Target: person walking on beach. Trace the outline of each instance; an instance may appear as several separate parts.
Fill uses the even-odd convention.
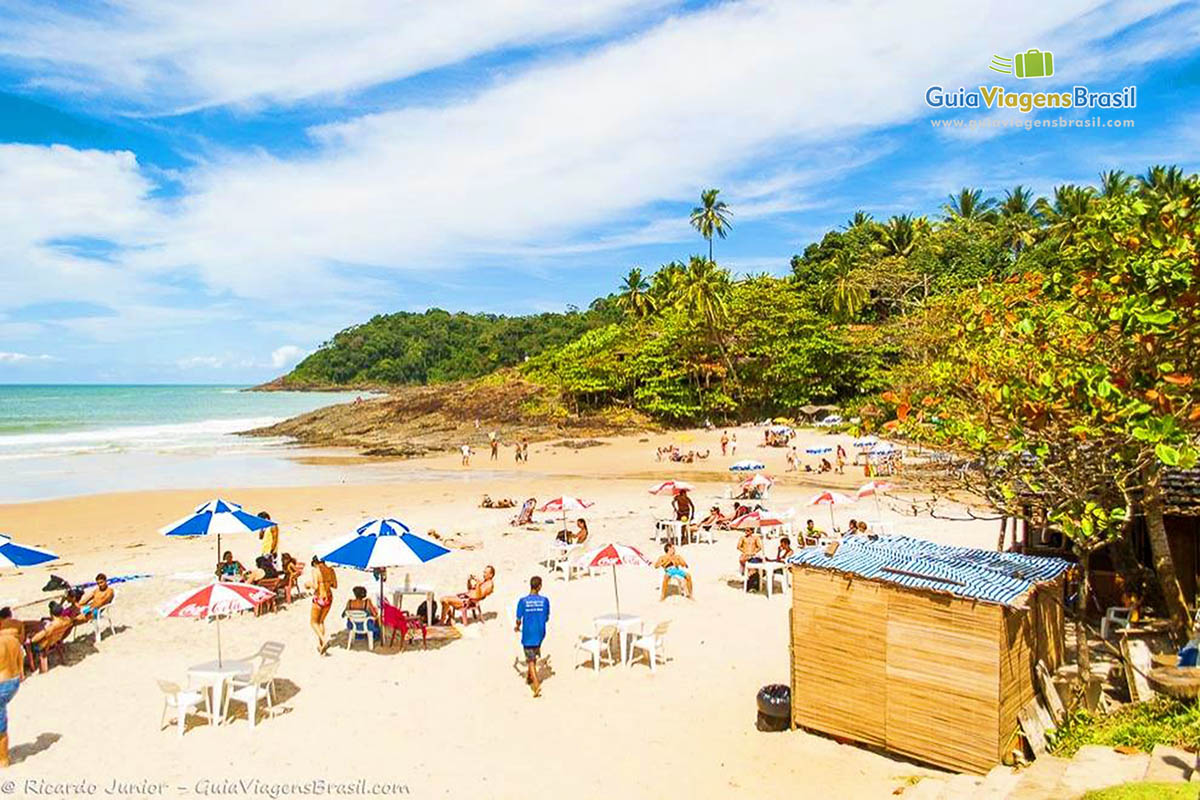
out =
[[[463,467],[470,467],[470,458],[472,454],[472,449],[467,443],[461,446],[461,461]]]
[[[312,581],[313,599],[310,617],[310,624],[317,637],[319,654],[323,655],[328,651],[329,642],[326,638],[325,621],[333,604],[333,589],[337,587],[336,573],[318,557],[314,555],[311,562],[313,569]]]
[[[499,441],[493,431],[490,440],[490,461],[497,461],[498,457]]]
[[[843,446],[839,443],[837,446],[836,455],[836,460],[837,466],[836,470],[837,474],[843,474],[845,465],[846,464],[847,454]]]
[[[10,765],[9,752],[8,719],[7,706],[16,693],[23,677],[24,655],[20,640],[21,626],[5,626],[0,628],[0,767],[6,768]],[[11,610],[6,607],[0,610],[0,617],[11,619]]]
[[[726,456],[729,442],[729,437],[727,431],[723,431],[722,435],[720,439],[721,452],[722,456]]]
[[[735,433],[731,435],[730,448],[730,456],[736,455],[737,447],[737,437]]]
[[[521,643],[524,650],[527,667],[526,679],[531,688],[535,698],[541,695],[540,679],[537,666],[546,632],[546,626],[550,616],[550,604],[548,598],[540,595],[542,580],[540,576],[533,576],[530,580],[530,594],[520,599],[517,604],[515,631],[521,634]]]
[[[528,464],[529,453],[528,446],[529,448],[528,438],[523,437],[520,444],[521,456],[523,462]]]

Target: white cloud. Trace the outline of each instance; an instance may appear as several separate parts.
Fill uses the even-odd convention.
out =
[[[43,362],[56,360],[54,357],[46,354],[34,355],[16,352],[6,352],[0,351],[0,365],[24,364],[31,362]]]
[[[227,362],[226,358],[215,356],[195,356],[176,360],[176,367],[186,370],[195,369],[218,369],[226,366]]]
[[[278,369],[289,368],[306,355],[306,351],[302,348],[294,345],[285,345],[274,350],[271,354],[270,362],[272,367]]]
[[[0,37],[0,54],[32,67],[34,82],[64,91],[113,97],[152,112],[176,111],[235,103],[290,102],[320,96],[334,96],[379,83],[393,81],[500,48],[591,36],[625,25],[666,4],[666,0],[555,0],[430,2],[426,0],[289,0],[285,7],[225,0],[126,0],[107,9],[73,13],[36,0],[12,3]]]

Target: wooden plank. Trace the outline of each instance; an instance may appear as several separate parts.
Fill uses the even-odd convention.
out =
[[[1035,669],[1037,673],[1038,685],[1042,692],[1042,698],[1046,703],[1046,707],[1050,709],[1050,715],[1053,719],[1055,727],[1060,726],[1067,715],[1067,710],[1063,705],[1062,698],[1058,693],[1058,687],[1054,685],[1054,680],[1044,661],[1038,661]]]
[[[1035,701],[1031,701],[1021,708],[1017,714],[1022,732],[1030,746],[1031,750],[1035,757],[1039,757],[1047,753],[1045,730],[1039,718]]]
[[[1151,651],[1146,643],[1140,639],[1121,636],[1121,651],[1124,658],[1124,669],[1131,700],[1135,702],[1140,702],[1154,698],[1154,693],[1145,677],[1152,667]]]

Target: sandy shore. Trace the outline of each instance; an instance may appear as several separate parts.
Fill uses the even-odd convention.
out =
[[[552,541],[552,524],[521,531],[507,525],[512,512],[478,508],[479,496],[545,499],[565,492],[596,501],[587,514],[596,543],[621,540],[653,554],[652,518],[666,513],[668,499],[647,494],[651,481],[677,476],[698,483],[697,506],[720,495],[731,479],[713,431],[623,437],[583,450],[533,444],[529,465],[514,465],[507,449],[495,465],[482,452],[467,470],[452,455],[393,463],[394,477],[381,483],[279,488],[208,487],[94,496],[0,507],[0,530],[64,555],[54,567],[5,575],[0,596],[7,602],[36,600],[50,571],[80,582],[103,570],[112,575],[147,572],[154,576],[119,588],[115,617],[119,630],[95,649],[88,638],[68,646],[68,664],[26,681],[8,710],[15,765],[5,777],[15,780],[92,781],[102,793],[111,780],[163,782],[163,795],[215,793],[223,781],[262,781],[235,793],[265,796],[268,784],[359,780],[403,784],[413,797],[777,796],[781,791],[811,797],[885,797],[924,767],[803,732],[768,734],[755,731],[754,692],[765,683],[787,681],[788,597],[741,593],[732,534],[681,549],[695,573],[696,599],[658,599],[658,574],[627,568],[618,573],[623,610],[636,611],[649,623],[670,619],[669,662],[652,675],[643,662],[631,668],[575,669],[574,640],[592,629],[592,616],[613,610],[612,575],[546,582],[554,611],[546,644],[553,668],[542,698],[534,701],[512,664],[519,651],[510,612]],[[307,560],[315,544],[377,515],[395,516],[420,531],[433,528],[465,548],[413,572],[414,581],[434,583],[440,593],[458,591],[466,575],[492,563],[498,572],[496,594],[485,605],[488,619],[425,651],[336,647],[323,659],[315,652],[306,599],[260,619],[245,615],[222,624],[224,652],[233,656],[252,653],[267,639],[283,642],[281,710],[252,731],[244,718],[222,728],[198,723],[181,740],[173,728],[159,729],[161,695],[154,679],[183,680],[188,666],[215,657],[215,629],[209,623],[157,617],[162,601],[198,582],[192,574],[210,568],[214,541],[166,541],[155,530],[215,494],[270,512],[282,527],[281,548]],[[759,458],[780,479],[769,504],[774,510],[800,506],[817,488],[853,489],[864,480],[860,469],[843,476],[784,473],[784,450],[754,447],[762,433],[744,427],[737,458]],[[941,521],[904,515],[905,502],[892,500],[883,512],[899,531],[946,542],[995,546],[995,523]],[[671,441],[715,455],[694,465],[655,463],[654,446]],[[224,544],[248,564],[257,552],[256,539],[231,537]],[[335,612],[365,575],[341,569]],[[799,445],[834,442],[834,437],[804,432]],[[838,516],[876,516],[870,503]],[[826,509],[810,515],[827,525]]]

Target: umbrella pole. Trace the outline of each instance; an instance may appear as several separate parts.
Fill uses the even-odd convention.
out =
[[[223,658],[220,631],[220,617],[218,614],[215,618],[217,636],[218,656],[218,664],[219,668],[223,668]]]
[[[874,498],[877,512],[877,522],[882,522],[881,513],[881,509],[879,500],[878,495],[878,490],[875,490],[874,494]]]
[[[614,586],[614,591],[616,602],[616,607],[618,622],[620,619],[619,592],[615,568],[614,564],[612,570]]]
[[[833,507],[833,503],[829,504],[831,519],[831,534],[836,533],[836,524],[834,518]]]

